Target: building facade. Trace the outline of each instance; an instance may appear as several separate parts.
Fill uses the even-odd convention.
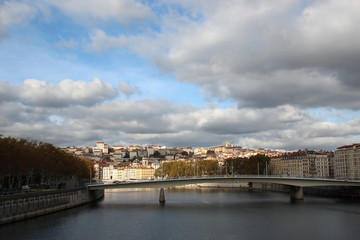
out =
[[[325,152],[318,152],[305,150],[295,152],[287,153],[281,156],[272,157],[270,163],[271,174],[276,175],[292,177],[299,177],[322,178],[330,178],[330,165],[329,154]]]
[[[359,143],[355,144],[342,146],[338,148],[337,149],[334,154],[334,174],[335,178],[342,179],[346,179],[359,180],[360,178],[360,144]]]

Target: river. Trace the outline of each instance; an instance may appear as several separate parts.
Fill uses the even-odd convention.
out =
[[[104,199],[98,202],[84,206],[52,214],[5,225],[0,226],[0,239],[9,240],[13,239],[40,240],[84,240],[141,239],[167,240],[210,239],[222,240],[233,239],[242,239],[246,240],[257,239],[279,240],[283,239],[302,240],[306,239],[327,240],[358,240],[360,236],[360,201],[321,198],[306,196],[304,202],[294,204],[290,203],[289,194],[272,192],[254,192],[250,193],[234,189],[179,189],[165,190],[166,200],[165,205],[159,205],[159,190],[142,189],[124,190],[107,190]]]

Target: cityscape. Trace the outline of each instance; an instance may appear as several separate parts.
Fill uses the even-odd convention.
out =
[[[104,142],[97,142],[96,146],[80,148],[72,147],[61,148],[63,151],[77,156],[91,159],[95,171],[92,176],[93,180],[108,183],[126,181],[133,181],[148,180],[157,178],[194,176],[209,175],[208,172],[198,173],[200,172],[177,173],[170,176],[156,174],[156,170],[162,170],[164,163],[181,162],[196,164],[196,162],[205,161],[215,162],[216,170],[210,174],[214,175],[227,174],[227,175],[246,174],[256,174],[294,177],[317,178],[327,178],[347,180],[360,180],[360,144],[356,144],[340,146],[334,151],[318,151],[305,149],[291,152],[274,150],[261,149],[248,149],[225,142],[221,145],[207,148],[195,148],[187,147],[169,148],[159,145],[137,146],[139,145],[122,146],[116,145],[110,146]],[[245,172],[240,170],[239,167],[233,168],[226,171],[224,167],[229,164],[230,160],[248,159],[258,155],[265,156],[266,166],[262,165],[258,172]]]
[[[0,239],[23,240],[111,240],[115,239],[138,240],[289,240],[311,239],[322,240],[359,240],[360,230],[360,70],[360,0],[316,0],[40,0],[0,0]]]

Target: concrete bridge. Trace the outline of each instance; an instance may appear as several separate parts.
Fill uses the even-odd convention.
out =
[[[290,200],[303,200],[304,196],[303,192],[303,188],[306,187],[333,186],[347,186],[360,187],[360,181],[353,181],[329,179],[307,178],[268,176],[240,175],[238,176],[218,176],[190,178],[165,179],[157,180],[134,182],[125,182],[117,184],[96,184],[87,186],[89,190],[109,189],[124,188],[160,188],[160,193],[159,202],[165,202],[164,188],[193,184],[212,183],[248,183],[250,191],[252,187],[252,183],[269,183],[290,186]]]

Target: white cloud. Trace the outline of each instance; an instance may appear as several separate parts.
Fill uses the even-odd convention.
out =
[[[194,111],[189,111],[184,113],[174,114],[170,116],[174,129],[190,129],[194,131],[209,132],[207,133],[222,135],[220,134],[231,135],[243,135],[265,131],[269,129],[282,129],[292,125],[296,122],[301,121],[306,117],[307,112],[303,110],[294,108],[290,106],[281,106],[281,107],[265,109],[255,109],[245,108],[239,109],[235,108],[219,109],[201,109]]]
[[[0,40],[8,35],[7,28],[8,26],[16,24],[22,24],[27,22],[35,17],[37,10],[28,4],[12,0],[8,1],[0,2]]]
[[[0,132],[4,135],[10,135],[16,137],[27,137],[50,142],[59,145],[91,145],[100,139],[106,141],[110,144],[128,143],[147,144],[156,143],[171,146],[210,146],[217,145],[226,140],[242,146],[289,149],[305,148],[332,149],[350,142],[360,136],[359,119],[355,119],[341,124],[325,122],[318,118],[310,116],[306,110],[287,105],[274,108],[253,109],[249,108],[205,109],[177,105],[164,100],[122,101],[113,100],[92,105],[67,105],[60,108],[49,107],[42,105],[25,105],[21,103],[7,102],[0,104],[1,117]]]
[[[161,16],[161,32],[147,32],[147,36],[110,36],[100,30],[93,32],[91,46],[96,51],[102,51],[117,47],[128,48],[141,55],[151,58],[154,63],[165,72],[174,72],[179,81],[196,83],[203,88],[202,93],[212,98],[237,101],[240,107],[273,107],[289,104],[307,107],[317,107],[326,106],[337,108],[360,109],[357,93],[360,88],[358,63],[360,59],[360,27],[357,23],[359,19],[360,2],[356,1],[339,2],[334,0],[312,1],[308,2],[298,1],[278,1],[274,4],[261,0],[256,1],[220,1],[201,1],[195,4],[188,1],[179,1],[177,6],[167,14]],[[184,7],[190,14],[179,17],[174,13],[179,6]],[[192,19],[197,14],[202,17]]]
[[[45,0],[49,5],[55,7],[60,10],[66,15],[72,18],[76,22],[87,25],[90,24],[95,24],[99,22],[103,22],[116,21],[121,23],[128,24],[134,21],[150,19],[154,16],[150,8],[138,1],[132,0],[64,0],[60,1],[54,0]]]
[[[126,95],[127,99],[128,98],[132,95],[135,95],[133,94],[139,93],[139,89],[136,87],[131,86],[129,83],[125,82],[120,82],[119,87],[121,92]]]
[[[168,53],[158,60],[159,66],[170,71],[176,72],[180,81],[194,82],[204,87],[204,93],[224,99],[236,99],[240,105],[261,107],[276,106],[286,103],[308,106],[325,106],[354,108],[359,109],[360,106],[356,103],[358,89],[348,88],[348,78],[360,76],[358,70],[352,67],[358,61],[360,29],[356,20],[359,3],[354,1],[341,4],[336,1],[319,1],[314,5],[310,5],[302,11],[294,11],[298,6],[297,1],[288,2],[284,1],[271,5],[264,1],[239,1],[230,3],[231,7],[226,4],[220,5],[213,15],[206,15],[205,20],[191,29],[184,31],[179,27],[177,33],[179,38],[173,38],[168,44]]]
[[[106,51],[113,48],[120,47],[126,47],[128,44],[128,39],[124,37],[111,37],[107,35],[104,31],[98,29],[93,31],[92,32],[90,36],[91,40],[91,44],[88,44],[87,49],[90,51],[101,52]]]
[[[149,36],[131,36],[133,35],[127,36],[123,35],[115,36],[110,36],[104,31],[100,29],[96,29],[90,32],[90,41],[86,44],[85,49],[90,52],[105,52],[110,50],[116,48],[130,49],[137,54],[143,57],[152,57],[156,56],[159,52],[158,52],[161,48],[162,42],[158,40],[154,40],[152,36],[158,35],[149,31]]]
[[[19,24],[27,22],[28,20],[33,18],[36,12],[36,10],[27,4],[16,1],[13,1],[9,0],[11,1],[6,1],[1,4],[0,7],[0,23],[4,25]]]
[[[0,82],[0,102],[5,101],[11,101],[17,99],[18,93],[16,87],[15,87],[9,83],[5,82]]]
[[[0,127],[7,128],[8,126],[12,126],[15,122],[21,122],[26,120],[24,112],[25,108],[19,105],[20,104],[12,103],[0,103],[0,108],[1,112],[0,117]]]
[[[140,79],[151,78],[151,87],[161,94],[154,100],[130,101],[130,96],[138,93],[141,82],[131,83],[131,77],[115,86],[98,79],[88,81],[62,80],[57,84],[35,79],[27,79],[19,87],[10,83],[0,82],[0,133],[17,137],[31,137],[61,145],[66,144],[75,145],[92,144],[100,139],[111,143],[156,143],[175,146],[205,146],[216,145],[227,139],[242,146],[292,149],[301,148],[331,148],[357,141],[360,135],[358,114],[339,123],[326,121],[311,115],[307,109],[317,107],[319,113],[325,107],[338,113],[336,109],[360,109],[359,93],[360,83],[360,52],[359,1],[320,0],[316,1],[280,0],[275,3],[263,0],[213,1],[170,0],[153,2],[129,0],[74,0],[70,1],[38,0],[33,6],[29,0],[17,1],[11,0],[0,3],[0,39],[4,37],[12,25],[26,23],[35,18],[38,12],[45,18],[48,27],[56,26],[56,20],[64,17],[79,25],[73,27],[90,33],[89,43],[84,39],[81,31],[75,33],[69,28],[65,34],[55,29],[58,34],[56,46],[86,63],[84,55],[93,57],[92,64],[104,57],[119,57],[119,61],[105,60],[110,66],[100,66],[97,72],[116,80],[123,70],[117,68],[108,76],[106,72],[109,68],[118,66],[123,60],[118,51],[109,54],[104,52],[116,48],[128,49],[150,61],[163,72],[175,74],[177,80],[196,84],[202,88],[201,92],[210,102],[218,100],[237,102],[237,107],[219,108],[197,108],[190,105],[178,105],[158,98],[176,91],[157,87],[158,75],[148,72]],[[83,72],[75,62],[58,65],[60,69],[72,64],[69,74],[78,74]],[[46,70],[41,63],[39,68],[22,70],[30,77],[40,71],[46,75]],[[127,96],[127,101],[119,101],[119,93]],[[80,46],[92,53],[76,52]],[[85,69],[91,72],[93,65]],[[35,30],[33,41],[38,37]],[[193,101],[189,93],[189,104]],[[179,94],[184,92],[185,86]]]
[[[26,79],[20,89],[20,97],[24,104],[31,105],[53,107],[63,107],[71,105],[92,105],[113,98],[117,96],[117,92],[112,85],[97,78],[90,82],[76,81],[68,79],[63,80],[58,84],[51,84],[44,81],[33,79]]]

